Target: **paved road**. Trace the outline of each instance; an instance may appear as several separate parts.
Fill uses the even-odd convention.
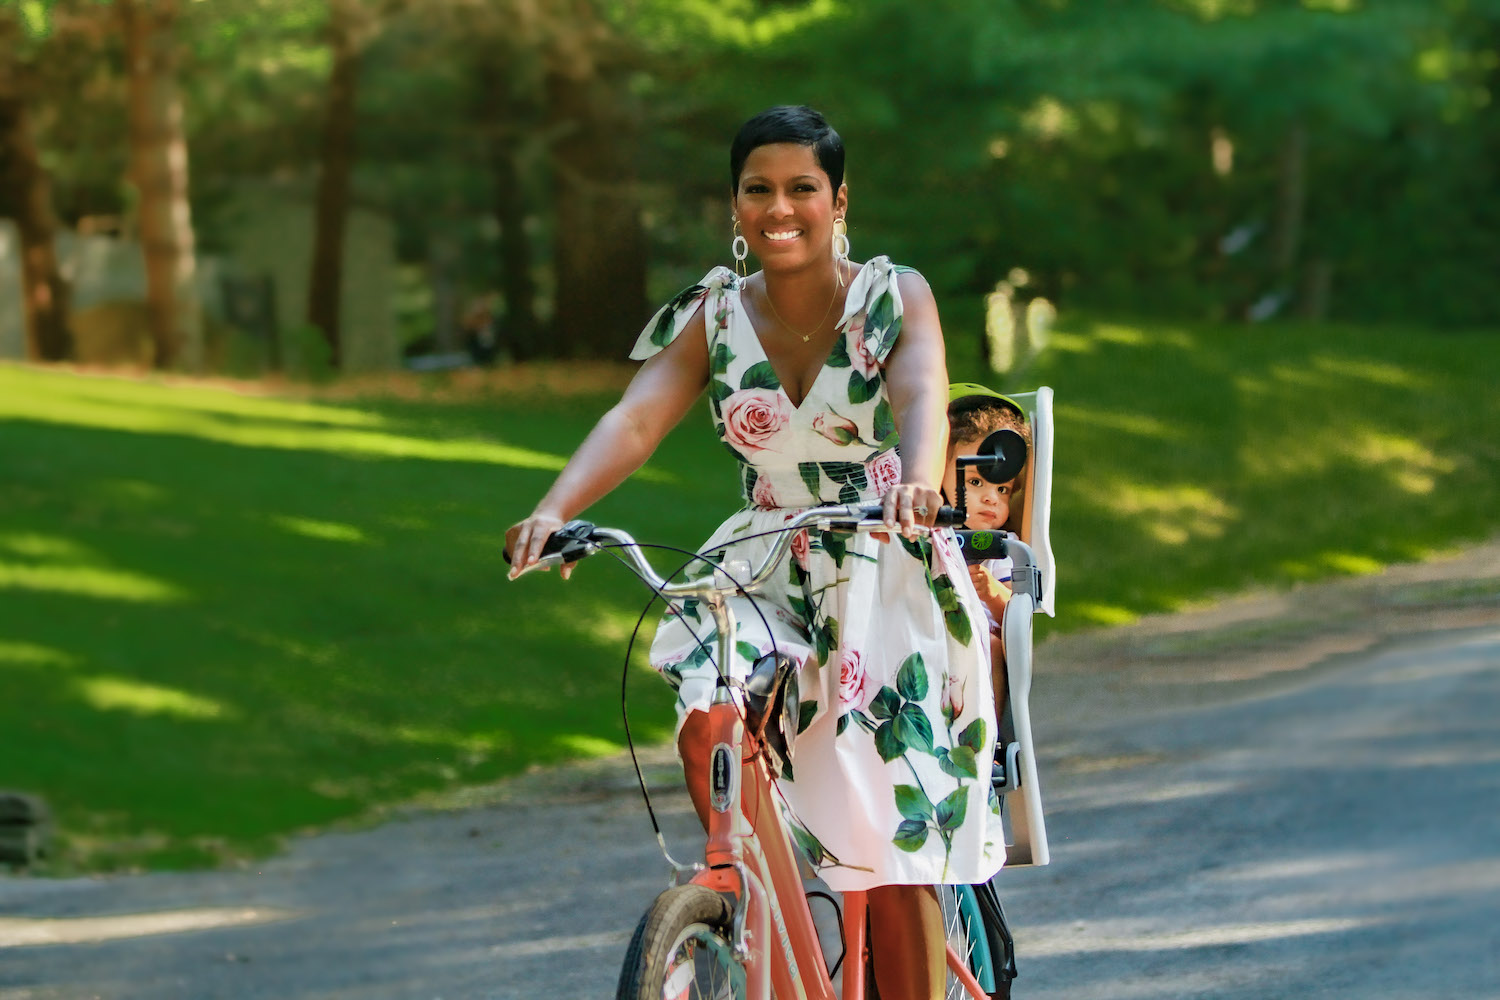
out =
[[[1307,998],[1500,999],[1500,623],[1392,642],[1220,698],[1182,700],[1167,708],[1104,700],[1075,719],[1054,695],[1037,721],[1054,865],[1002,876],[1022,963],[1015,996],[1029,1000],[1141,1000]],[[0,879],[0,1000],[303,998],[518,1000],[609,997],[630,924],[664,882],[664,868],[628,774],[614,764],[524,778],[487,805],[402,819],[372,830],[307,838],[257,870],[70,880]],[[682,795],[666,793],[659,803],[685,845],[693,825]],[[650,768],[660,785],[670,783],[670,766],[658,757]]]
[[[1031,998],[1355,998],[1368,999],[1500,998],[1500,627],[1429,636],[1344,663],[1306,683],[1267,697],[1114,725],[1077,737],[1075,764],[1059,766],[1048,805],[1055,864],[1047,869],[1015,872],[1007,898],[1025,962],[1016,995]]]

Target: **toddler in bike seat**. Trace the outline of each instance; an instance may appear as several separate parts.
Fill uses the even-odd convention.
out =
[[[979,454],[984,439],[997,430],[1010,429],[1021,435],[1030,451],[1032,436],[1023,407],[1009,397],[976,383],[955,383],[949,386],[949,410],[950,436],[943,491],[949,503],[957,502],[955,457]],[[1023,506],[1026,474],[1024,470],[1010,482],[996,484],[983,477],[973,466],[963,469],[967,516],[965,528],[995,532],[1008,539],[1017,539]],[[1005,658],[1003,623],[1006,606],[1012,596],[1012,560],[1006,557],[969,564],[969,574],[987,618],[992,636],[992,668],[997,712],[1004,708],[1008,686],[1003,681]]]
[[[1009,429],[1019,433],[1030,450],[1032,435],[1023,408],[1009,397],[976,383],[955,383],[949,387],[950,439],[945,470],[944,492],[950,503],[956,501],[956,471],[953,465],[957,456],[978,454],[984,438],[998,430]],[[998,532],[1008,539],[1017,539],[1025,487],[1025,471],[1007,483],[993,484],[971,467],[963,471],[967,513],[966,528]],[[1003,557],[969,565],[969,573],[993,630],[997,629],[1011,595],[1011,560]]]
[[[1008,396],[973,382],[950,385],[949,400],[950,439],[943,488],[949,502],[957,501],[955,458],[980,454],[983,440],[997,431],[1008,430],[1022,436],[1028,457],[1016,479],[997,485],[989,482],[972,466],[965,468],[966,525],[976,536],[986,531],[1026,543],[1027,552],[1016,551],[1014,580],[1011,558],[978,560],[969,565],[970,576],[991,627],[991,665],[998,728],[997,765],[1004,760],[1003,786],[998,765],[995,778],[1007,810],[1007,867],[1046,865],[1050,860],[1032,737],[1029,698],[1033,665],[1031,619],[1035,613],[1053,614],[1054,564],[1049,536],[1053,430],[1051,389],[1047,387]],[[979,538],[970,540],[980,549]]]

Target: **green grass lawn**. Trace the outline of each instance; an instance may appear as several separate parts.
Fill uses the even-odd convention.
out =
[[[1118,623],[1242,588],[1377,571],[1391,562],[1417,560],[1500,529],[1500,396],[1500,334],[1317,326],[1173,326],[1099,322],[1065,324],[1021,387],[1045,383],[1055,388],[1058,423],[1053,533],[1059,563],[1060,627]],[[954,376],[982,374],[955,363]]]
[[[526,511],[610,397],[470,394],[464,401],[313,400],[0,366],[0,787],[40,792],[58,813],[62,851],[50,870],[197,866],[271,850],[285,833],[358,816],[423,792],[489,781],[531,765],[619,747],[618,689],[624,643],[647,595],[621,568],[602,560],[584,566],[566,586],[549,574],[507,584],[499,548],[505,527]],[[1057,389],[1058,434],[1054,532],[1059,568],[1059,629],[1111,623],[1240,588],[1373,570],[1490,535],[1500,523],[1493,501],[1500,483],[1500,356],[1495,335],[1328,328],[1178,327],[1071,322],[1019,389],[1045,382]],[[590,512],[647,540],[694,545],[738,502],[729,463],[700,413],[666,441],[645,472]],[[657,740],[671,732],[670,699],[637,654],[633,689],[640,731]],[[988,380],[955,358],[953,377]]]

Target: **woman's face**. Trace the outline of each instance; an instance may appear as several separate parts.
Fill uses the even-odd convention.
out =
[[[732,207],[751,250],[766,270],[796,270],[816,264],[825,264],[832,259],[833,220],[843,217],[847,206],[847,189],[842,184],[835,193],[828,176],[817,162],[813,147],[779,142],[754,148],[746,159]]]

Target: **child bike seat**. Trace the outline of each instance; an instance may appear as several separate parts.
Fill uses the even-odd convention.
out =
[[[1007,699],[999,721],[995,785],[1006,806],[1006,867],[1047,865],[1050,859],[1033,743],[1029,702],[1032,674],[1032,616],[1037,613],[1054,614],[1055,584],[1054,561],[1049,532],[1053,461],[1053,390],[1044,386],[1032,392],[1008,394],[1024,409],[1033,434],[1017,534],[1030,547],[1032,559],[1013,559],[1013,592],[1001,624],[1005,641]]]

